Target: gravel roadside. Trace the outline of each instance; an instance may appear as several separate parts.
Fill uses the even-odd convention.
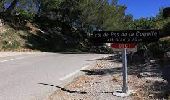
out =
[[[128,85],[130,90],[133,90],[133,92],[130,96],[126,97],[117,97],[112,95],[115,91],[120,90],[121,90],[122,82],[122,72],[121,74],[122,68],[122,63],[117,60],[112,60],[106,59],[104,60],[97,60],[95,66],[91,66],[90,68],[83,70],[80,71],[84,73],[84,74],[76,78],[71,82],[63,87],[57,86],[55,86],[57,90],[56,92],[52,94],[49,98],[49,100],[168,100],[166,97],[166,93],[168,93],[169,89],[168,91],[167,81],[166,81],[161,77],[161,73],[157,64],[145,64],[141,65],[129,66],[128,71]]]

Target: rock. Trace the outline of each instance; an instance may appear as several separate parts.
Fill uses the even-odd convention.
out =
[[[146,80],[146,83],[150,83],[152,81]]]
[[[155,60],[150,60],[150,63],[155,63],[157,61]]]
[[[169,59],[170,57],[170,52],[166,52],[166,55]]]
[[[155,81],[160,82],[167,82],[165,80],[159,77],[146,77],[145,79],[149,81],[152,81],[157,82]]]
[[[0,27],[4,26],[3,25],[3,22],[1,18],[0,20]]]
[[[152,94],[150,94],[149,97],[154,97],[154,95]]]
[[[138,74],[142,77],[147,77],[152,75],[153,74],[148,72],[145,72]]]

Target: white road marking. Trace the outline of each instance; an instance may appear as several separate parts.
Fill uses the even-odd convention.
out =
[[[59,79],[61,81],[65,80],[75,75],[80,71],[78,70],[76,70],[76,71],[69,74]]]
[[[83,67],[82,68],[71,73],[59,79],[61,81],[65,80],[75,75],[81,71],[79,70],[83,70],[89,67],[91,65],[87,65]],[[106,58],[106,57],[110,56],[110,54],[105,56],[102,58]],[[97,57],[95,58],[92,59],[95,60],[99,58],[100,57]]]
[[[112,54],[108,54],[100,58],[98,57],[92,59],[90,60],[95,60],[108,57],[114,55]]]
[[[9,60],[3,60],[1,61],[0,62],[7,62]]]
[[[19,57],[14,59],[19,60],[26,58],[24,57]]]
[[[75,75],[81,71],[79,70],[83,70],[89,67],[91,65],[87,65],[83,67],[82,68],[71,73],[59,79],[61,81],[65,80]]]
[[[18,58],[13,58],[0,61],[0,63],[6,62],[10,61],[19,60],[26,58],[27,57],[16,57]],[[42,53],[45,55],[47,53]],[[37,54],[36,56],[38,56]],[[41,56],[41,55],[40,54],[40,56]]]
[[[24,59],[26,57],[17,57],[19,58],[14,58],[6,60],[4,60],[0,61],[1,63],[11,61]]]
[[[14,59],[10,59],[10,61],[16,60]]]

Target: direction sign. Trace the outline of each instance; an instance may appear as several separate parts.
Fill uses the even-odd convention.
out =
[[[94,43],[114,43],[110,46],[114,49],[121,49],[123,48],[122,54],[123,68],[123,82],[122,93],[126,94],[127,92],[128,94],[128,87],[127,82],[128,84],[127,77],[127,52],[129,48],[130,50],[134,49],[136,50],[136,43],[143,42],[154,42],[159,40],[159,36],[160,30],[122,30],[120,31],[94,31],[92,35],[91,36],[91,41]]]
[[[94,31],[92,35],[91,36],[91,41],[95,43],[133,43],[148,42],[154,42],[159,40],[159,36],[160,30],[123,30],[119,31]]]
[[[111,46],[113,48],[119,48],[117,49],[124,48],[135,48],[136,46],[136,44],[134,43],[128,43],[124,44],[120,43],[112,43]]]
[[[127,51],[128,52],[136,52],[137,50],[137,45],[134,43],[128,43],[124,44],[120,43],[112,43],[111,46],[113,51],[117,52],[121,52],[125,47]]]

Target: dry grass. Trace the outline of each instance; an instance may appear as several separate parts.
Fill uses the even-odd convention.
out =
[[[32,50],[26,47],[26,40],[21,37],[22,36],[26,36],[31,33],[29,33],[29,32],[21,30],[16,30],[8,25],[4,25],[4,23],[1,27],[0,25],[0,51],[19,51],[17,52],[23,51],[21,52],[28,51],[32,51]]]

